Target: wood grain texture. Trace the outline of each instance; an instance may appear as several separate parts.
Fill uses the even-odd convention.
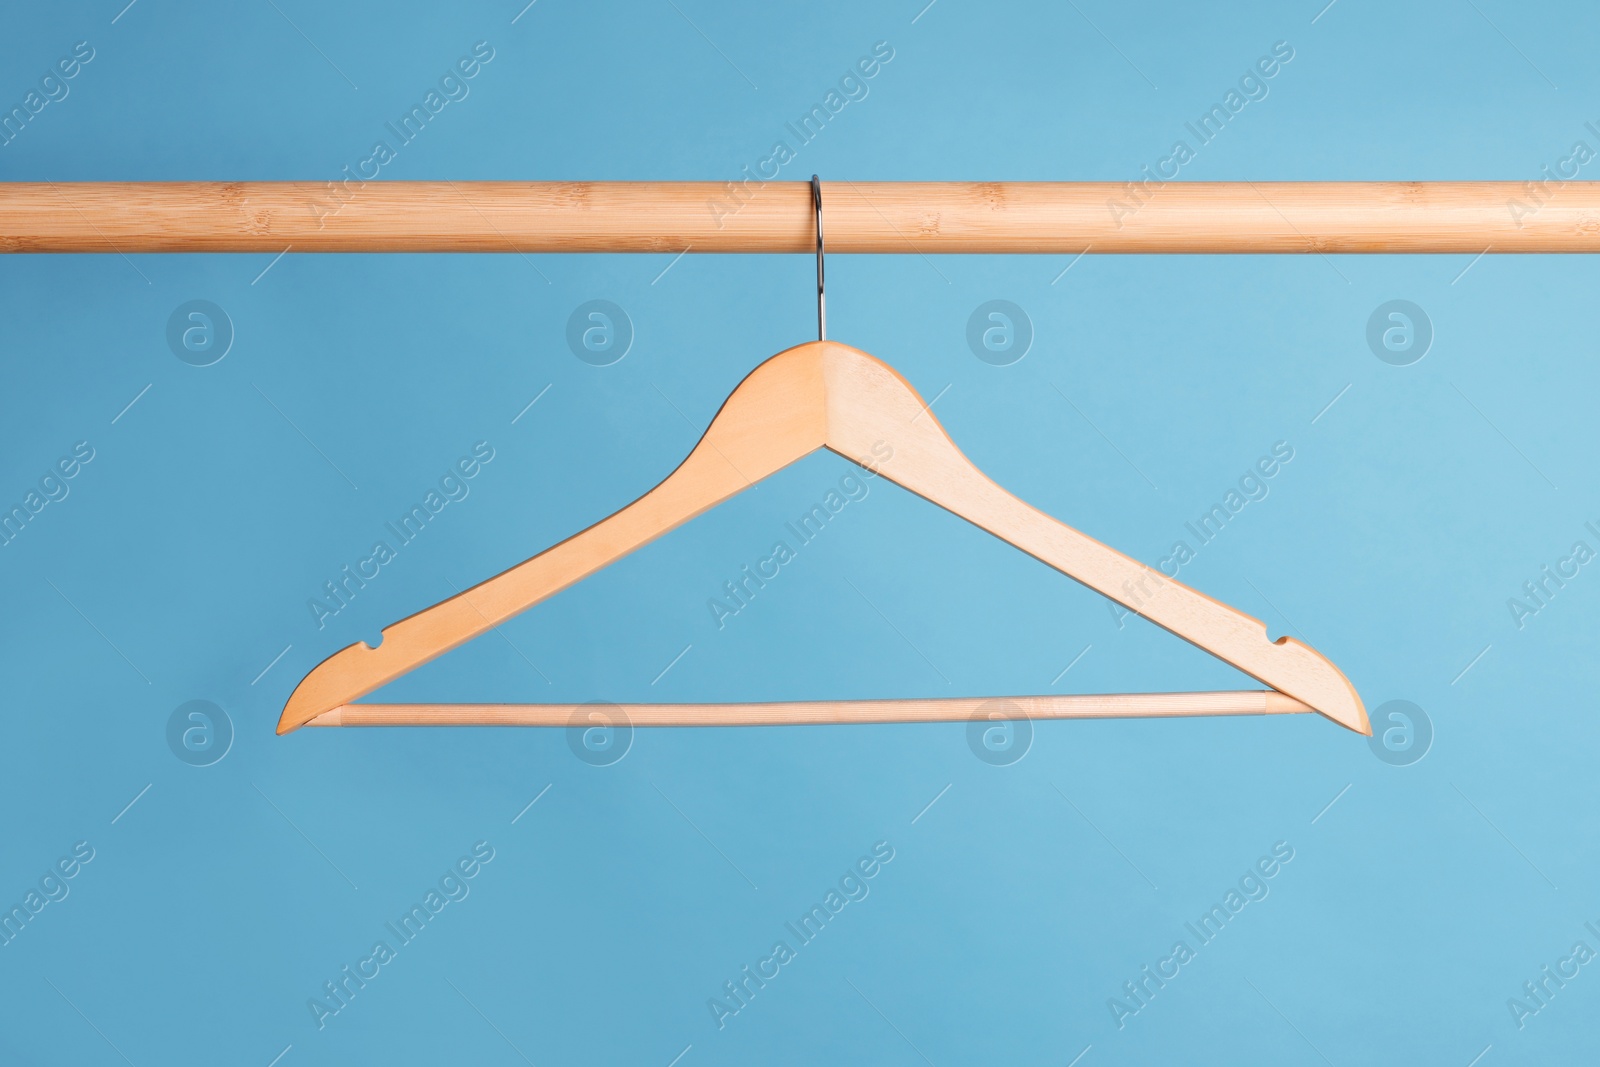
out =
[[[531,726],[558,727],[625,724],[640,727],[812,725],[936,722],[986,720],[1166,717],[1311,713],[1316,709],[1273,690],[1212,692],[1023,696],[995,698],[958,698],[703,704],[615,704],[581,705],[531,704],[347,704],[310,719],[307,726]]]
[[[814,219],[808,184],[799,181],[743,187],[713,182],[354,182],[0,183],[0,252],[511,252],[802,253],[814,250]],[[1094,182],[844,182],[823,182],[828,251],[839,253],[1476,253],[1600,252],[1600,182],[1571,182],[1548,192],[1517,182],[1171,182],[1158,188]]]
[[[892,368],[867,354],[836,342],[818,341],[788,349],[760,365],[734,390],[688,457],[661,484],[613,515],[492,578],[384,629],[376,649],[360,642],[335,653],[307,675],[292,694],[277,725],[280,735],[357,699],[547,598],[819,448],[828,448],[967,520],[1281,692],[1357,732],[1370,733],[1365,709],[1355,689],[1331,662],[1290,636],[1270,642],[1262,623],[1155,570],[1032,508],[991,481],[959,451],[914,389]]]

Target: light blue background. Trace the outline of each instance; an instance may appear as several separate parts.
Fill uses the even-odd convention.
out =
[[[6,738],[0,897],[9,906],[80,839],[97,855],[0,955],[0,1059],[9,1064],[672,1063],[1220,1063],[1569,1063],[1594,1045],[1600,969],[1588,966],[1519,1031],[1505,1002],[1599,923],[1594,640],[1600,579],[1589,567],[1519,631],[1505,603],[1600,519],[1594,433],[1596,260],[1588,257],[1084,257],[844,257],[830,259],[830,334],[888,360],[922,392],[959,445],[1002,485],[1051,514],[1151,564],[1277,440],[1295,457],[1180,577],[1330,655],[1374,708],[1398,698],[1424,707],[1437,734],[1426,759],[1397,768],[1321,717],[1037,724],[1031,752],[1007,768],[975,759],[962,726],[643,731],[614,767],[581,763],[561,730],[272,731],[293,684],[328,654],[533,554],[631,501],[674,468],[737,381],[769,354],[813,336],[812,261],[797,257],[431,255],[289,255],[1,257],[0,498],[8,507],[80,439],[97,456],[0,556]],[[384,179],[732,179],[880,40],[895,57],[781,176],[835,180],[1132,179],[1281,39],[1295,57],[1182,173],[1184,179],[1537,179],[1600,119],[1591,7],[1475,2],[1197,5],[643,2],[464,5],[94,4],[10,10],[0,45],[0,99],[9,109],[79,39],[96,57],[0,156],[6,180],[334,179],[480,39],[496,56],[382,175]],[[705,603],[852,468],[827,453],[811,458],[383,692],[410,700],[724,700],[1233,688],[1248,680],[1145,623],[1119,629],[1100,597],[881,480],[719,633]],[[400,557],[320,631],[306,603],[480,439],[497,457]],[[319,1031],[306,1004],[480,839],[496,850],[470,889]],[[1280,840],[1296,851],[1270,887],[1120,1031],[1106,1004]],[[721,1031],[706,1005],[879,840],[896,858]],[[626,307],[638,334],[624,361],[596,369],[567,350],[566,317],[593,297]],[[167,349],[167,317],[191,298],[224,306],[238,334],[225,360],[196,369]],[[967,315],[997,297],[1025,307],[1037,333],[1026,359],[997,369],[967,349]],[[1421,363],[1390,367],[1366,347],[1367,316],[1395,297],[1424,306],[1437,334]],[[196,769],[168,750],[167,718],[192,698],[220,703],[238,734],[224,760]]]

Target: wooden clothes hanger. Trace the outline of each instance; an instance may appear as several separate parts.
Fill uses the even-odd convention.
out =
[[[569,725],[572,705],[356,704],[352,702],[546,599],[818,449],[829,449],[952,512],[1271,687],[1270,691],[953,699],[615,706],[636,725],[734,725],[964,720],[976,716],[1050,718],[1317,712],[1358,733],[1371,735],[1365,708],[1354,687],[1328,659],[1291,636],[1269,641],[1263,624],[1041,513],[997,486],[960,452],[912,386],[888,365],[857,349],[823,339],[789,348],[761,364],[735,388],[689,456],[662,483],[622,510],[492,578],[385,628],[377,648],[360,642],[335,653],[312,670],[291,693],[276,730],[281,735],[305,725]],[[819,336],[825,336],[820,188],[813,177],[817,216]]]

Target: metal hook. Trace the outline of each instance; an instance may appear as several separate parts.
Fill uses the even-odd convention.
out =
[[[825,340],[825,289],[824,266],[824,241],[820,179],[814,173],[810,182],[815,214],[816,237],[817,277],[818,328],[819,340]]]

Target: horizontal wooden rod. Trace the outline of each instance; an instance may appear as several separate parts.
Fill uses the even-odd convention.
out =
[[[998,698],[941,698],[722,704],[400,704],[345,704],[308,721],[309,726],[530,726],[587,728],[597,726],[750,726],[893,723],[1020,719],[1119,718],[1307,713],[1315,709],[1276,691],[1209,692],[1030,696]]]
[[[0,183],[0,252],[243,252],[802,253],[814,250],[814,217],[809,186],[802,182],[539,182],[363,181],[353,176],[342,182]],[[1144,182],[824,182],[823,205],[828,250],[837,253],[1571,253],[1600,251],[1600,182]]]

